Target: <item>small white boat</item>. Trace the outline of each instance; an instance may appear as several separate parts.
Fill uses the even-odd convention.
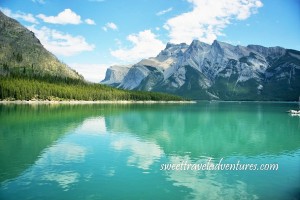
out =
[[[292,114],[300,114],[300,110],[289,110],[288,112]]]
[[[299,116],[300,118],[300,110],[289,110],[288,113],[290,113],[291,116]]]
[[[290,113],[291,116],[299,116],[300,118],[300,110],[291,110],[290,110],[286,112]],[[299,108],[300,109],[300,95],[299,97],[299,102],[298,100]]]

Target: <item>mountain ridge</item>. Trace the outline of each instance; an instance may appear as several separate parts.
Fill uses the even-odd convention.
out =
[[[69,67],[65,64],[58,60],[54,55],[44,48],[39,39],[35,37],[35,34],[22,25],[17,21],[5,15],[0,11],[0,75],[5,76],[14,76],[45,77],[43,76],[54,77],[63,79],[65,78],[83,80],[83,77],[74,70]]]
[[[165,48],[155,57],[144,59],[131,67],[120,82],[119,76],[119,84],[113,84],[114,87],[133,90],[141,90],[163,92],[179,95],[189,98],[203,100],[278,100],[297,101],[300,95],[300,52],[296,50],[288,49],[281,47],[265,47],[260,45],[236,46],[216,40],[210,45],[194,39],[190,45],[184,44],[174,44],[168,43]],[[109,75],[106,80],[110,79]],[[112,78],[111,82],[114,82]]]

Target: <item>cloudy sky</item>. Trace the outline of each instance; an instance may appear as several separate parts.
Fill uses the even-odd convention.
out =
[[[83,75],[87,80],[98,82],[104,78],[106,69],[109,65],[134,63],[144,58],[155,56],[164,48],[167,42],[178,43],[184,42],[188,44],[195,38],[207,43],[212,43],[215,39],[237,45],[259,44],[265,46],[280,46],[300,50],[300,0],[294,0],[125,0],[0,0],[0,9],[7,15],[17,20],[35,33],[45,47],[63,61]]]

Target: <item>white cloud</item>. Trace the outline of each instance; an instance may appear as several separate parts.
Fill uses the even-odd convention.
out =
[[[19,20],[19,19],[24,21],[36,24],[38,24],[38,22],[34,16],[32,14],[28,13],[24,13],[19,11],[15,13],[13,13],[10,9],[6,8],[0,7],[0,9],[3,13],[9,17],[13,18],[17,20]]]
[[[108,22],[104,27],[101,28],[105,31],[108,31],[108,29],[117,30],[118,30],[118,28],[116,24],[112,22]]]
[[[45,4],[45,0],[32,0],[32,2],[41,4]]]
[[[155,56],[163,49],[165,45],[159,39],[158,40],[156,35],[151,32],[151,30],[144,30],[146,31],[142,31],[137,34],[132,34],[127,36],[127,40],[131,42],[134,46],[131,48],[120,48],[117,50],[111,51],[111,55],[123,61],[130,62],[138,61],[142,59],[147,57],[151,57]]]
[[[77,71],[78,73],[83,75],[86,80],[93,82],[98,83],[104,79],[105,78],[105,74],[108,67],[112,65],[101,64],[89,63],[68,63],[69,66]]]
[[[38,39],[39,39],[46,49],[57,55],[70,56],[86,51],[91,51],[96,47],[92,44],[88,44],[83,36],[71,36],[73,35],[63,33],[54,29],[50,29],[44,26],[40,29],[37,28],[33,25],[26,28],[34,32]]]
[[[85,22],[90,25],[95,25],[97,24],[93,21],[95,20],[90,19],[86,19]]]
[[[40,14],[36,16],[41,19],[45,22],[47,23],[58,24],[78,24],[82,23],[81,18],[82,17],[78,15],[70,9],[65,9],[65,10],[61,12],[56,16],[45,16],[44,14]]]
[[[155,14],[158,16],[163,15],[167,13],[172,11],[173,9],[171,6],[170,8],[160,11]]]
[[[233,20],[244,20],[257,12],[257,9],[263,6],[262,2],[259,0],[220,0],[216,1],[200,0],[186,0],[193,5],[193,10],[170,19],[165,23],[164,28],[169,31],[169,35],[171,42],[175,43],[179,43],[183,42],[190,43],[194,39],[198,39],[204,42],[210,43],[214,40],[219,36],[224,35],[222,32]]]
[[[117,30],[118,29],[116,25],[117,24],[115,24],[111,22],[112,23],[107,23],[106,27],[107,26],[109,28],[114,29],[112,30]]]

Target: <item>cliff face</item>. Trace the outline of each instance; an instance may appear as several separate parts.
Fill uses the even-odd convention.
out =
[[[120,88],[138,90],[157,91],[171,93],[195,99],[204,99],[208,100],[212,99],[227,100],[298,100],[300,93],[300,52],[295,50],[285,49],[281,47],[265,47],[257,45],[237,46],[218,41],[214,41],[212,45],[206,44],[195,39],[190,45],[182,44],[177,45],[168,43],[166,47],[157,57],[153,58],[145,59],[131,67],[120,83],[113,85]]]
[[[4,75],[7,76],[12,75],[37,76],[51,76],[63,78],[83,79],[83,77],[63,63],[59,61],[56,57],[44,48],[40,42],[35,36],[33,32],[30,31],[15,20],[5,16],[0,10],[0,75]]]
[[[122,81],[124,77],[128,72],[131,66],[120,66],[114,65],[116,66],[111,66],[111,67],[107,69],[105,79],[100,83],[113,86],[115,86],[119,85]]]

